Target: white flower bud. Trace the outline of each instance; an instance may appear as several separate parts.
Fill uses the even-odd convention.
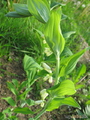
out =
[[[41,105],[41,107],[44,107],[44,102],[42,102]]]
[[[49,83],[52,83],[53,81],[53,77],[51,75],[49,78]]]
[[[40,91],[40,94],[43,101],[48,95],[48,92],[47,94],[46,89],[44,89]]]
[[[43,79],[45,81],[47,81],[49,78],[50,77],[48,73]]]
[[[52,70],[51,69],[46,63],[42,62],[42,65],[45,70],[50,73],[52,73]]]
[[[34,102],[36,103],[34,104],[38,105],[42,103],[44,101],[42,100],[38,100]]]

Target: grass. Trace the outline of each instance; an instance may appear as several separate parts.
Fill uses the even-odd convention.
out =
[[[90,16],[90,7],[89,0],[85,1],[87,0],[82,0],[75,2],[75,0],[71,1],[73,0],[66,0],[66,3],[65,0],[61,0],[63,1],[61,2],[66,4],[66,6],[64,6],[62,10],[64,14],[65,14],[69,17],[66,20],[62,21],[61,27],[62,25],[62,29],[64,32],[71,31],[76,31],[76,34],[71,36],[72,37],[68,40],[70,41],[68,42],[70,46],[73,46],[72,50],[79,49],[78,43],[80,43],[81,37],[82,36],[87,43],[88,41],[89,46],[90,44],[90,36],[89,38],[90,32],[90,25],[89,27],[90,21],[89,22]]]
[[[39,36],[35,31],[34,28],[40,27],[40,24],[38,27],[38,22],[36,21],[32,18],[19,18],[21,19],[13,18],[9,18],[5,17],[6,12],[7,14],[7,10],[6,5],[5,7],[0,9],[0,17],[1,15],[0,20],[1,24],[0,25],[0,48],[1,52],[0,53],[0,57],[5,56],[3,55],[7,55],[11,52],[9,51],[15,51],[15,52],[20,54],[18,55],[23,55],[24,52],[24,54],[26,53],[32,55],[30,56],[35,56],[40,55],[41,47],[42,47],[40,43],[41,40]]]

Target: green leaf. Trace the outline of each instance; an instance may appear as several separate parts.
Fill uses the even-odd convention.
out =
[[[26,88],[26,89],[23,93],[18,96],[18,99],[25,99],[25,96],[30,92],[31,88]]]
[[[33,118],[29,118],[29,120],[36,120]]]
[[[20,3],[16,4],[18,3],[14,3],[14,7],[16,12],[21,15],[25,17],[27,17],[32,16],[28,9],[28,8],[27,4],[18,4]]]
[[[59,77],[64,76],[72,72],[72,71],[75,67],[77,63],[80,58],[86,51],[86,49],[83,50],[73,55],[71,55],[71,56],[61,60],[61,68],[60,72]]]
[[[14,85],[15,86],[18,88],[19,84],[18,80],[14,79],[12,79],[12,82]]]
[[[29,114],[33,114],[33,110],[32,112],[29,108],[25,107],[23,108],[18,107],[14,109],[13,112],[16,113]]]
[[[48,0],[37,0],[39,1],[35,0],[27,0],[28,8],[30,12],[34,17],[35,15],[35,18],[39,20],[41,22],[46,23],[48,21],[50,14],[50,10],[49,5],[47,1]]]
[[[59,7],[60,8],[51,11],[51,15],[49,20],[45,26],[45,37],[46,41],[51,49],[57,57],[57,53],[58,55],[59,56],[62,51],[63,51],[65,43],[65,41],[62,34],[60,27],[61,15],[61,8]]]
[[[69,32],[63,33],[64,38],[69,38],[71,35],[77,33],[75,31],[71,31]]]
[[[53,97],[61,97],[67,95],[72,95],[76,92],[74,84],[71,80],[65,80],[60,83],[48,89],[47,90],[48,93]]]
[[[46,109],[46,111],[51,111],[55,109],[57,109],[61,106],[63,105],[67,105],[75,107],[80,109],[80,105],[71,97],[66,97],[68,98],[55,98],[52,100],[51,101],[48,105]]]
[[[86,103],[86,105],[90,105],[90,101],[89,99]]]
[[[10,90],[14,95],[18,95],[18,92],[13,84],[9,82],[7,82],[7,85]]]
[[[29,106],[35,105],[35,101],[31,99],[27,99],[26,102]]]
[[[3,110],[3,114],[7,113],[9,116],[11,113],[12,112],[10,107],[6,108],[8,109]]]
[[[0,120],[4,120],[4,115],[1,111],[0,114]]]
[[[61,20],[65,20],[67,17],[68,16],[62,13],[62,15]]]
[[[22,90],[25,86],[26,87],[28,81],[23,81],[18,88],[18,91]]]
[[[85,84],[77,84],[75,88],[76,88],[76,90],[80,89],[85,87]]]
[[[36,62],[35,61],[33,58],[27,55],[25,55],[24,60],[24,70],[28,71],[26,70],[32,70],[34,68],[41,69],[42,71],[42,67]]]
[[[73,55],[72,51],[67,47],[66,46],[61,54],[61,57],[69,56]]]
[[[6,97],[8,98],[1,98],[7,101],[11,106],[16,106],[16,104],[14,100],[10,97]]]
[[[56,8],[60,6],[64,6],[66,5],[59,2],[51,2],[50,9],[51,7],[51,10]]]
[[[75,83],[79,82],[79,78],[83,76],[81,75],[84,75],[86,71],[86,66],[83,64],[82,64],[77,71],[77,75],[75,81],[74,79],[74,83]]]
[[[5,15],[7,17],[20,18],[24,18],[25,16],[19,14],[15,11],[11,12],[10,12]]]

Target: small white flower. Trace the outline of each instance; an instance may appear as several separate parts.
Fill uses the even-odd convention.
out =
[[[82,4],[82,7],[85,8],[87,6],[84,4]]]
[[[42,102],[41,105],[41,107],[44,107],[44,102]]]
[[[78,7],[81,3],[79,0],[77,3],[77,5]]]
[[[52,71],[50,67],[50,66],[43,62],[42,61],[42,66],[47,72],[52,73]]]
[[[45,50],[44,51],[47,56],[49,56],[53,53],[52,52],[49,47],[45,47]]]
[[[44,101],[42,100],[38,100],[34,102],[36,103],[34,104],[38,105],[42,103]]]
[[[48,95],[48,92],[47,94],[46,89],[44,89],[40,91],[40,94],[43,101]]]
[[[51,75],[49,78],[49,83],[52,83],[53,81],[53,77]]]
[[[46,40],[43,40],[43,43],[46,44]]]
[[[42,79],[45,81],[47,81],[49,79],[50,75],[48,74]]]
[[[44,100],[39,100],[35,101],[35,104],[38,105],[40,104],[41,107],[44,107]]]

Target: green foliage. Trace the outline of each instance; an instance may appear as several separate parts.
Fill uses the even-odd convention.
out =
[[[72,71],[75,67],[77,63],[81,56],[85,53],[86,49],[83,50],[73,55],[71,55],[71,56],[64,59],[62,59],[61,64],[62,67],[61,68],[60,74],[58,75],[63,76],[64,76],[70,73],[71,71],[72,73]]]
[[[39,21],[43,23],[43,22],[47,22],[49,18],[50,14],[50,10],[49,5],[47,1],[48,0],[42,0],[44,1],[40,0],[36,1],[38,0],[27,0],[28,8],[30,12],[34,17],[35,15],[35,18],[39,20]]]
[[[18,107],[14,109],[13,112],[16,113],[29,114],[33,114],[33,112],[28,108],[26,107],[22,108]]]
[[[65,80],[60,83],[48,89],[47,91],[51,96],[52,98],[57,97],[62,97],[66,95],[73,95],[76,91],[75,90],[74,83],[70,80]]]
[[[45,28],[45,37],[48,44],[52,51],[54,52],[55,56],[57,56],[58,55],[59,57],[64,48],[65,42],[65,41],[62,35],[60,27],[61,15],[60,17],[61,13],[61,8],[54,10],[51,11],[51,15],[49,20],[45,26],[46,30]]]
[[[11,106],[16,106],[16,104],[14,100],[10,97],[6,97],[8,98],[1,98],[7,101]]]
[[[66,97],[68,98],[56,98],[52,99],[48,106],[47,107],[46,111],[51,111],[58,108],[63,105],[67,105],[72,106],[78,108],[80,108],[79,104],[71,97]]]
[[[51,111],[58,108],[63,105],[67,105],[75,107],[80,109],[80,105],[77,103],[75,99],[70,96],[76,93],[75,86],[74,82],[68,79],[67,78],[67,74],[68,75],[73,71],[76,66],[77,63],[81,56],[85,53],[86,49],[83,50],[74,54],[72,52],[69,48],[67,48],[69,52],[68,55],[65,51],[65,41],[64,36],[66,39],[70,37],[70,35],[76,33],[72,31],[66,33],[62,33],[60,26],[61,19],[64,20],[60,17],[62,17],[61,4],[56,4],[50,5],[48,1],[46,0],[27,0],[27,5],[25,4],[14,4],[15,10],[15,12],[7,13],[6,17],[7,16],[15,17],[24,17],[33,16],[40,22],[45,24],[43,24],[45,28],[45,29],[43,37],[45,39],[46,43],[45,45],[49,47],[52,51],[53,53],[49,55],[48,59],[49,58],[54,56],[54,65],[50,64],[50,61],[47,65],[44,58],[46,57],[44,53],[42,53],[43,55],[42,54],[43,57],[40,56],[37,61],[32,58],[31,56],[25,55],[23,63],[24,65],[24,69],[26,73],[27,77],[27,80],[21,83],[20,84],[17,80],[13,79],[12,82],[7,82],[7,85],[10,90],[15,96],[15,100],[14,101],[11,97],[3,98],[5,100],[12,106],[14,106],[13,110],[8,109],[5,111],[1,113],[1,117],[6,117],[6,113],[8,113],[8,117],[11,119],[13,116],[12,115],[14,112],[16,116],[18,113],[27,114],[38,114],[34,117],[36,118],[31,118],[28,120],[32,119],[37,120],[43,114],[47,111]],[[35,82],[37,80],[43,80],[48,74],[48,78],[54,80],[54,83],[52,87],[47,89],[43,89],[40,93],[42,99],[35,101],[31,99],[27,99],[27,96],[29,92],[30,92],[32,88],[31,87]],[[43,109],[39,112],[41,113],[30,111],[29,106],[37,105],[35,104],[40,104]],[[85,66],[82,66],[78,72],[78,75],[76,79],[77,82],[81,75],[85,73],[85,71],[81,70],[84,68],[85,70]],[[42,37],[42,32],[39,32],[41,31],[34,29],[39,33]],[[19,92],[24,89],[23,93]],[[64,57],[63,54],[67,54]],[[29,107],[24,107],[26,105]],[[50,8],[49,6],[51,6],[51,10]],[[17,104],[20,103],[20,105]],[[4,114],[5,116],[2,115]]]

